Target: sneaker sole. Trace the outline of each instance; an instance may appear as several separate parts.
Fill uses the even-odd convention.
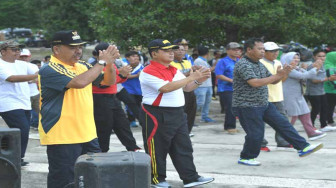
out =
[[[331,128],[327,129],[322,129],[324,128],[320,129],[320,131],[325,132],[331,132],[336,131],[336,129],[329,129]]]
[[[310,152],[300,156],[301,157],[305,157],[321,149],[322,147],[323,149],[323,144],[322,143],[319,145]]]
[[[238,161],[238,165],[239,164],[250,166],[261,166],[261,163],[257,164],[250,164]]]
[[[310,138],[308,138],[308,140],[313,141],[324,137],[328,134],[325,133],[323,134],[322,134],[318,136]]]
[[[172,188],[172,186],[168,186],[162,187],[164,186],[159,186],[151,184],[150,188]]]
[[[216,179],[212,178],[214,179],[208,181],[202,182],[198,182],[190,183],[186,185],[183,186],[185,187],[195,187],[193,186],[203,185],[214,181]]]

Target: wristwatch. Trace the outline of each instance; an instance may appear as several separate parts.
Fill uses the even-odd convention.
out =
[[[106,66],[106,61],[102,60],[100,60],[99,59],[98,64],[105,66]]]

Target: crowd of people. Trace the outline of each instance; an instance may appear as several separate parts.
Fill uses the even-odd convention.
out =
[[[28,164],[24,159],[30,128],[39,130],[41,145],[46,145],[49,166],[48,181],[48,188],[58,188],[73,184],[75,161],[79,156],[88,152],[109,152],[110,134],[115,133],[128,152],[146,152],[151,158],[151,181],[153,187],[171,187],[166,180],[166,159],[169,154],[176,169],[186,188],[212,182],[215,178],[199,176],[193,161],[193,150],[190,138],[197,114],[201,115],[201,122],[212,123],[217,122],[209,116],[210,102],[219,98],[222,111],[225,115],[223,130],[230,134],[239,133],[236,124],[237,118],[246,134],[244,146],[237,164],[256,166],[262,165],[256,160],[261,150],[270,151],[264,138],[265,122],[275,130],[275,140],[278,147],[296,148],[301,158],[324,147],[322,143],[311,145],[297,132],[293,125],[298,118],[301,122],[309,140],[315,140],[325,137],[327,132],[336,130],[333,119],[334,110],[336,103],[336,52],[328,52],[322,48],[316,48],[312,53],[311,61],[302,61],[302,57],[308,55],[296,50],[283,52],[280,57],[281,47],[274,42],[265,42],[258,38],[247,39],[243,45],[233,41],[226,45],[226,53],[215,50],[211,60],[209,48],[201,45],[196,48],[192,55],[188,54],[188,40],[180,38],[172,42],[162,39],[156,39],[148,43],[149,62],[138,51],[130,50],[125,54],[125,58],[121,58],[117,47],[105,42],[99,43],[92,52],[92,56],[87,62],[82,59],[84,42],[76,31],[57,31],[52,38],[52,55],[44,57],[43,61],[31,60],[31,52],[13,41],[4,41],[0,46],[1,55],[0,64],[0,115],[10,128],[19,128],[21,132],[21,167]],[[142,128],[144,147],[138,146],[131,130],[139,124]],[[315,126],[316,119],[319,119],[320,127]]]

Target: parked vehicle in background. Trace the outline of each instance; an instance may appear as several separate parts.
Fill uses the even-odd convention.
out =
[[[23,44],[27,46],[28,47],[50,47],[50,45],[48,41],[44,38],[43,32],[42,30],[38,30],[36,34],[33,34],[33,31],[29,28],[16,28],[10,29],[12,28],[5,28],[7,29],[0,30],[0,33],[3,33],[5,37],[5,39],[14,39],[21,44]]]

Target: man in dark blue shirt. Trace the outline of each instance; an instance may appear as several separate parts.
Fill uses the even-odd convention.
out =
[[[223,109],[225,109],[225,113],[224,130],[226,130],[229,134],[233,134],[237,133],[236,124],[236,119],[231,110],[232,104],[232,94],[233,90],[232,86],[233,78],[233,72],[235,64],[239,59],[240,51],[241,51],[241,47],[238,43],[234,42],[230,42],[227,46],[226,48],[227,52],[227,56],[219,60],[216,66],[215,71],[216,77],[218,80],[218,84],[217,88],[218,94],[220,97],[222,108]]]

